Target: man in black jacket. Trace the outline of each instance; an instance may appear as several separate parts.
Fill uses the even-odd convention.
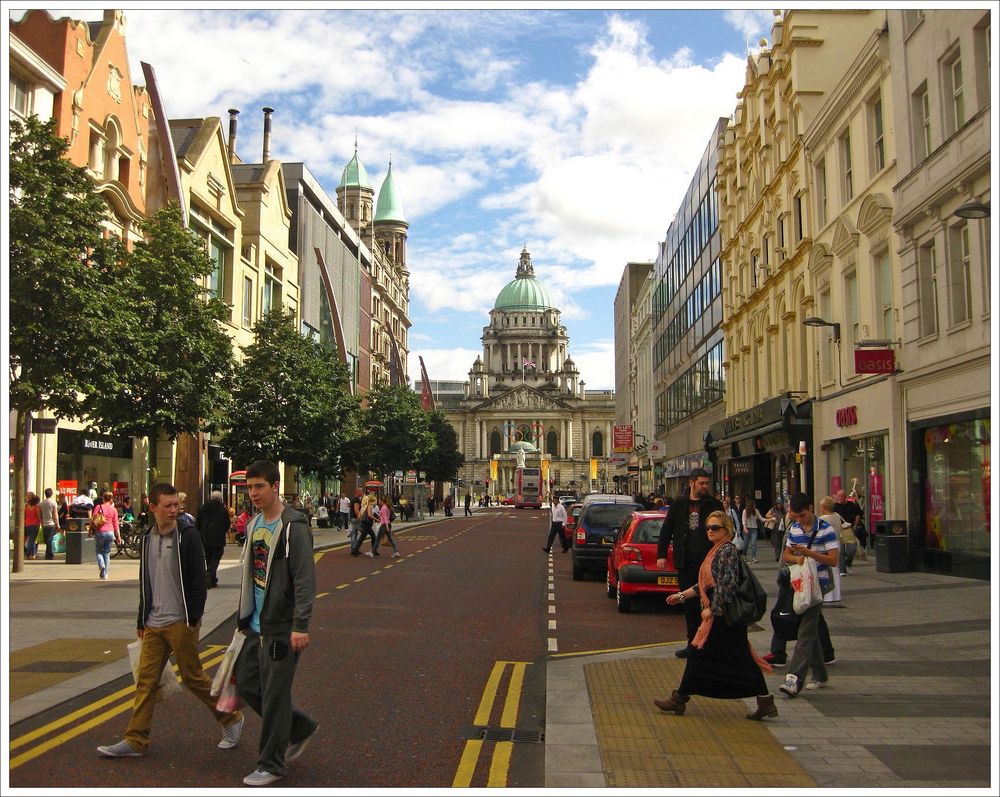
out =
[[[198,639],[207,596],[204,555],[199,534],[194,527],[178,518],[180,502],[177,490],[171,484],[159,483],[152,488],[149,498],[150,511],[155,521],[151,530],[141,538],[137,635],[142,644],[132,715],[124,739],[113,745],[98,746],[99,755],[112,758],[144,756],[149,745],[152,717],[161,674],[172,652],[185,686],[212,711],[217,721],[223,725],[223,737],[217,746],[223,749],[236,747],[244,721],[241,711],[221,712],[215,709],[217,698],[211,695],[212,681],[205,674],[198,653]]]
[[[200,533],[204,549],[208,580],[207,587],[212,588],[218,585],[217,570],[224,552],[228,533],[230,526],[230,516],[222,500],[222,492],[213,490],[209,500],[202,507],[196,521],[196,527]]]
[[[711,547],[705,528],[707,517],[714,511],[722,511],[722,504],[710,494],[710,475],[702,468],[696,468],[689,474],[689,493],[679,497],[671,503],[669,511],[661,529],[657,550],[657,567],[665,570],[668,546],[673,543],[673,561],[678,573],[679,587],[681,591],[697,584],[700,566]],[[681,658],[687,657],[691,642],[701,622],[701,607],[699,601],[694,600],[684,604],[688,646],[674,654]]]

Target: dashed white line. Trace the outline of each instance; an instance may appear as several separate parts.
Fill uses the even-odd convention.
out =
[[[555,599],[555,594],[551,592],[548,595],[548,600],[550,601],[554,601]]]
[[[548,637],[548,652],[558,652],[558,645],[556,637]]]
[[[549,620],[548,622],[548,626],[549,630],[556,630],[557,628],[557,621],[555,620]]]
[[[553,605],[549,605],[548,608],[548,613],[553,615],[556,611],[556,607]]]

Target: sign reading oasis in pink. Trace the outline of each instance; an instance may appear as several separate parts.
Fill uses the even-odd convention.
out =
[[[860,374],[886,374],[895,372],[894,349],[858,349],[854,351],[855,363],[855,373]]]

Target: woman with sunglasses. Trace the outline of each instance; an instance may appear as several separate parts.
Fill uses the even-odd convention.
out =
[[[691,696],[697,695],[719,699],[730,699],[756,697],[758,707],[746,717],[753,720],[776,716],[778,712],[762,673],[772,671],[772,667],[754,651],[748,638],[746,625],[729,626],[723,617],[725,604],[731,601],[737,588],[739,573],[739,553],[733,544],[734,530],[732,520],[724,511],[714,511],[706,519],[706,533],[712,547],[701,566],[697,585],[668,596],[668,604],[675,605],[699,598],[701,605],[701,624],[692,642],[681,683],[667,700],[654,700],[654,704],[664,712],[682,715]]]

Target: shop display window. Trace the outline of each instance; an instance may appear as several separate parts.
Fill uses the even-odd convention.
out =
[[[990,422],[987,418],[930,427],[922,431],[926,461],[926,478],[923,488],[925,539],[927,547],[978,556],[990,556]]]

